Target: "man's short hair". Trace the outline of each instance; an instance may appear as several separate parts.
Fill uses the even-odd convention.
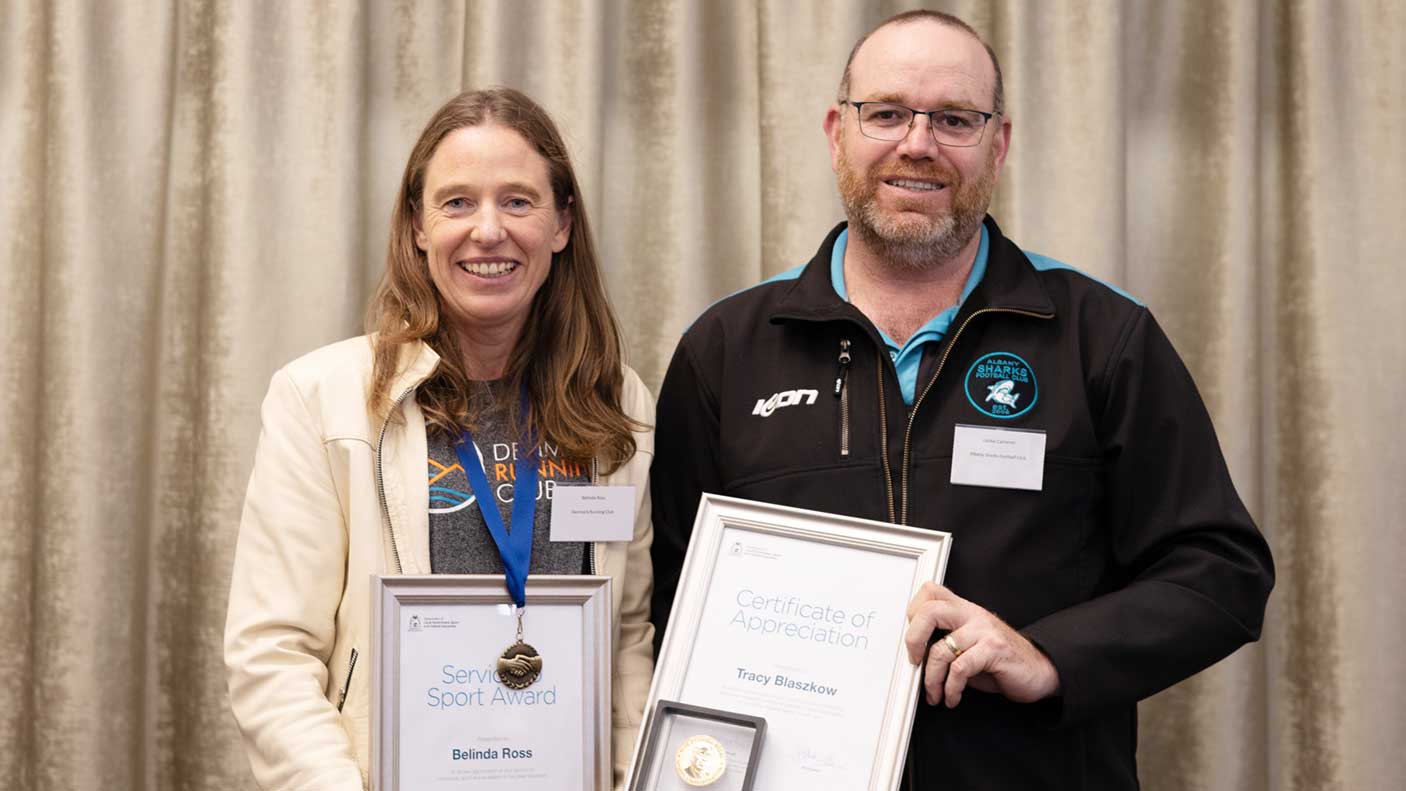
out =
[[[929,20],[966,32],[982,44],[991,60],[995,74],[993,102],[993,112],[999,115],[1004,115],[1004,90],[1002,72],[998,57],[993,49],[975,29],[958,17],[942,12],[922,9],[900,13],[885,20],[873,28],[856,42],[849,54],[839,87],[838,99],[841,103],[849,98],[852,63],[857,53],[867,39],[880,29],[890,25]]]

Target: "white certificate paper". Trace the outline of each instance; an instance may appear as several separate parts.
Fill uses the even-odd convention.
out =
[[[868,789],[877,757],[872,743],[854,735],[878,733],[885,714],[892,678],[887,671],[902,648],[906,603],[910,595],[916,560],[909,558],[856,551],[844,546],[797,539],[725,526],[709,592],[678,700],[682,702],[762,716],[767,720],[766,738],[756,780],[757,789],[799,788],[798,778],[809,791]]]
[[[582,644],[583,618],[580,606],[531,603],[524,613],[525,639],[544,658],[540,678],[526,689],[515,690],[503,685],[495,675],[497,657],[516,640],[516,617],[508,604],[406,603],[399,608],[400,649],[398,782],[401,789],[496,791],[556,790],[581,787],[585,754]]]

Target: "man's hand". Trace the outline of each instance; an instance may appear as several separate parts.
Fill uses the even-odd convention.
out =
[[[929,582],[922,586],[907,608],[909,623],[905,638],[911,661],[918,665],[926,657],[924,684],[927,702],[934,706],[944,701],[949,709],[957,706],[967,685],[984,692],[998,692],[1015,702],[1033,702],[1058,694],[1060,687],[1058,673],[1048,658],[1026,638],[990,612],[957,596],[945,587]],[[938,628],[948,630],[948,635],[928,646],[929,637]]]

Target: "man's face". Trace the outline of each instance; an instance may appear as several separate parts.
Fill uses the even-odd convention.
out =
[[[825,124],[841,195],[852,232],[893,262],[920,267],[950,259],[972,241],[988,208],[1009,143],[1010,123],[1002,116],[991,119],[977,146],[962,148],[937,145],[929,128],[930,117],[917,116],[907,135],[899,141],[876,140],[861,134],[855,109],[848,104],[831,108]],[[992,111],[995,71],[983,46],[966,32],[926,20],[886,26],[875,32],[860,49],[851,66],[849,101],[890,101],[920,110],[961,109]]]

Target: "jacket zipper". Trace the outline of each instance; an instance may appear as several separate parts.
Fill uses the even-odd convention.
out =
[[[850,445],[849,438],[850,433],[849,418],[849,394],[847,386],[847,379],[851,358],[850,350],[851,343],[849,339],[841,339],[840,344],[840,350],[837,363],[838,367],[833,392],[840,401],[840,454],[842,458],[848,458]]]
[[[590,575],[596,575],[598,566],[596,554],[599,547],[600,542],[591,542],[588,551],[588,571]],[[592,487],[598,485],[599,475],[598,462],[598,458],[593,456],[591,462],[591,474],[590,478]]]
[[[380,502],[386,523],[391,545],[393,562],[396,575],[403,575],[403,570],[384,488],[383,461],[383,449],[385,435],[391,420],[398,410],[405,399],[416,389],[412,386],[404,391],[394,403],[383,424],[378,438],[376,476],[377,486]]]
[[[340,692],[337,704],[337,711],[341,712],[347,699],[354,670],[358,659],[358,652],[356,648],[352,648],[350,653],[349,662],[344,684]]]
[[[1053,318],[1053,313],[1043,314],[1029,311],[1007,308],[986,308],[974,312],[964,320],[945,348],[932,377],[914,402],[904,434],[902,458],[901,495],[901,507],[899,513],[899,524],[907,526],[908,512],[908,480],[910,461],[911,436],[917,410],[941,373],[951,351],[955,346],[960,336],[973,319],[982,314],[1002,312],[1044,319]],[[880,391],[882,417],[883,390],[881,386]],[[890,485],[890,508],[892,508],[892,493]],[[881,367],[881,384],[882,386],[882,365]]]
[[[880,347],[877,351],[878,356],[877,375],[881,430],[880,437],[882,466],[886,491],[889,522],[896,523],[893,485],[888,450],[888,438],[886,412],[886,400],[884,380],[885,363],[884,359],[885,351]]]
[[[988,308],[973,312],[960,326],[947,345],[933,375],[915,401],[904,434],[901,520],[897,524],[907,525],[909,454],[912,430],[918,408],[938,378],[952,349],[962,333],[975,317],[984,313],[1005,312],[1045,319],[1053,318],[1053,314],[1044,314],[1014,309]],[[879,349],[878,381],[881,427],[881,449],[888,500],[890,522],[894,522],[893,490],[887,451],[886,403],[883,373],[884,369],[883,350]],[[914,787],[913,763],[914,755],[913,744],[910,740],[905,769],[905,787],[911,791]]]

